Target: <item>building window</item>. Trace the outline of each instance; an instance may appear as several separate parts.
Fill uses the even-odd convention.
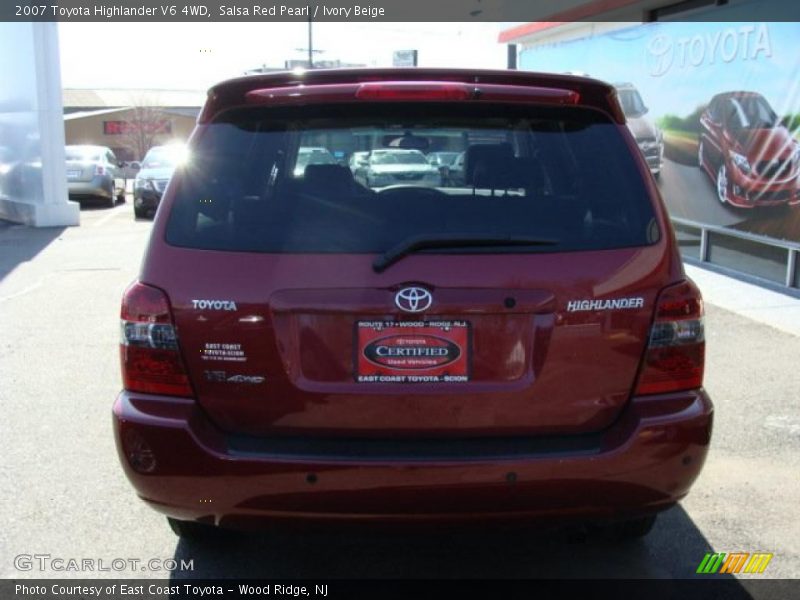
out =
[[[690,19],[697,16],[697,12],[704,12],[719,6],[727,5],[728,0],[686,0],[681,2],[675,3],[648,11],[646,21],[685,20]]]
[[[134,133],[141,130],[149,134],[163,134],[168,135],[172,133],[172,124],[170,120],[166,119],[156,119],[151,121],[141,122],[121,121],[123,120],[107,121],[103,121],[103,131],[104,135],[125,135]]]

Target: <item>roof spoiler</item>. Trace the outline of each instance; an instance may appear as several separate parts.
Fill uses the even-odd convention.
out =
[[[615,89],[607,83],[582,77],[521,71],[432,69],[418,68],[396,68],[392,69],[341,69],[282,72],[234,79],[220,83],[209,90],[207,100],[198,118],[200,124],[213,122],[222,111],[243,106],[337,101],[346,102],[391,100],[402,101],[460,100],[473,101],[525,102],[582,106],[596,109],[608,114],[616,123],[625,124],[625,118],[619,105]]]

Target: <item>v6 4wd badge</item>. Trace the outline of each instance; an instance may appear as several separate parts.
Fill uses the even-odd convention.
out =
[[[260,384],[266,380],[265,376],[236,374],[230,375],[222,370],[205,370],[204,374],[206,381],[217,383],[230,383],[253,384]]]

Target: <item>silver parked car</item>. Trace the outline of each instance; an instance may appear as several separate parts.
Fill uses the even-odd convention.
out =
[[[360,168],[368,166],[369,160],[370,151],[356,151],[358,152],[353,152],[349,159],[349,167],[353,175]]]
[[[122,167],[111,149],[107,147],[90,145],[66,146],[66,167],[69,197],[74,199],[93,198],[103,199],[109,206],[113,207],[117,201],[125,202],[125,179]]]
[[[371,152],[365,164],[357,167],[354,174],[356,180],[371,188],[382,187],[393,185],[411,185],[433,187],[441,185],[441,176],[437,168],[429,164],[425,156],[421,151],[414,149],[379,149]]]
[[[436,167],[451,166],[461,153],[452,151],[438,151],[428,153],[426,157],[429,163],[430,164]]]
[[[332,165],[338,164],[335,158],[326,147],[300,147],[295,165],[294,172],[294,177],[302,177],[305,172],[305,168],[309,165],[315,165],[319,164]]]

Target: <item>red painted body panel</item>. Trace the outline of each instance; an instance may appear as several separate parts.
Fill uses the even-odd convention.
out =
[[[766,128],[735,131],[720,121],[715,121],[707,109],[700,117],[700,140],[705,149],[700,166],[715,183],[720,168],[724,166],[730,183],[726,201],[737,208],[749,208],[800,203],[800,161],[794,158],[798,145],[788,130],[781,124]],[[745,171],[730,158],[732,152],[745,156],[751,166],[751,171]],[[750,92],[731,92],[718,95],[725,98],[763,98],[758,94]],[[768,163],[781,164],[781,169],[775,168],[766,173],[759,172],[761,166]]]
[[[207,252],[174,248],[154,240],[150,248],[158,248],[158,259],[146,262],[141,281],[163,288],[170,296],[184,358],[202,406],[222,429],[246,434],[316,432],[329,434],[414,435],[423,430],[430,433],[468,435],[595,431],[610,424],[628,400],[644,349],[656,295],[670,276],[666,240],[653,247],[585,253],[489,256],[415,255],[376,275],[371,269],[372,255],[278,255]],[[353,381],[353,325],[358,319],[403,319],[393,303],[393,291],[410,282],[425,284],[437,300],[425,317],[440,319],[465,318],[473,324],[473,379],[466,384],[376,384],[366,387]],[[566,313],[568,299],[642,295],[645,306],[640,310]],[[247,363],[206,361],[202,351],[207,344],[239,343],[246,355]],[[234,373],[267,378],[262,385],[234,385],[204,381],[204,371],[218,368]],[[192,308],[192,298],[218,298],[224,281],[224,297],[236,301],[238,311],[197,311]],[[514,309],[506,309],[502,301],[511,296],[517,301]],[[263,317],[260,322],[240,322],[247,316]],[[230,277],[230,264],[236,264],[236,277]]]

